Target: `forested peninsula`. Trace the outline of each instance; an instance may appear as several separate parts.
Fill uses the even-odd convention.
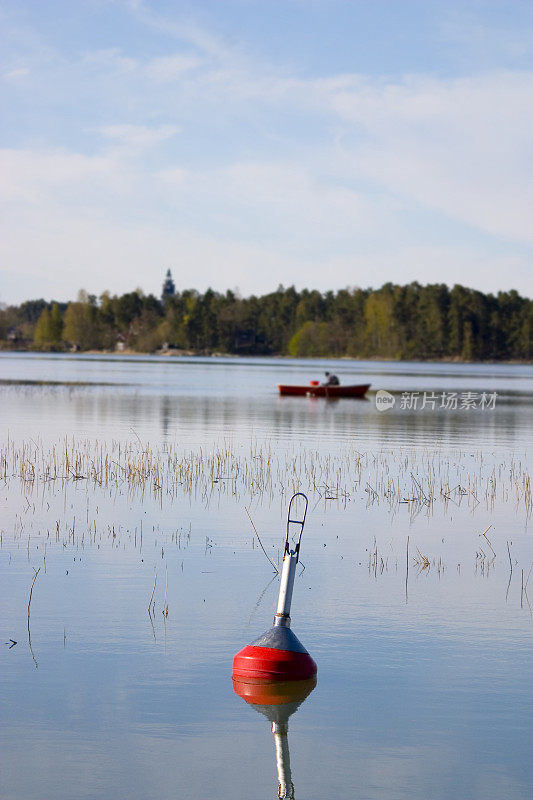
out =
[[[104,293],[99,297],[80,291],[76,300],[69,303],[29,300],[18,306],[0,306],[0,348],[4,350],[87,351],[193,354],[274,355],[301,357],[340,357],[412,360],[529,360],[533,358],[533,301],[512,290],[493,295],[456,285],[450,288],[443,284],[421,285],[417,282],[402,286],[388,283],[377,289],[344,289],[334,292],[280,287],[271,293],[243,298],[235,291],[217,292],[210,289],[202,293],[191,289],[176,292],[169,270],[160,297],[137,290],[118,296]]]

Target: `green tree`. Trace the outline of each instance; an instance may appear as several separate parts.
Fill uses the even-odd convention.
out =
[[[486,294],[458,285],[450,289],[443,284],[423,286],[414,282],[404,286],[388,283],[378,289],[342,289],[336,292],[279,287],[268,294],[243,298],[233,290],[222,294],[209,289],[202,294],[192,289],[179,292],[162,304],[159,299],[140,290],[112,297],[106,292],[98,299],[81,291],[75,303],[49,305],[43,300],[28,301],[18,306],[0,308],[0,339],[5,347],[32,343],[43,348],[60,346],[61,340],[81,348],[114,348],[119,335],[135,350],[152,352],[166,342],[175,347],[210,352],[214,351],[256,354],[275,353],[308,356],[342,356],[422,359],[448,357],[466,360],[533,358],[533,302],[514,291]]]
[[[473,360],[475,351],[473,327],[471,320],[466,320],[463,327],[462,348],[461,356],[463,361],[469,361]]]
[[[44,308],[39,317],[35,326],[34,335],[34,343],[40,347],[47,347],[51,342],[51,316],[48,308]]]
[[[339,354],[334,352],[333,336],[334,336],[329,324],[325,322],[315,322],[308,319],[291,338],[288,344],[288,354],[294,357],[331,357]]]
[[[65,313],[63,333],[63,340],[72,346],[84,350],[96,348],[100,345],[96,320],[96,310],[94,305],[89,302],[81,302],[77,301],[69,304]]]
[[[415,333],[415,339],[418,344],[418,351],[422,356],[437,358],[442,357],[446,351],[447,324],[449,300],[449,292],[447,287],[441,283],[420,288],[419,296],[417,304],[417,323]]]
[[[390,284],[386,284],[382,289],[369,295],[366,300],[364,309],[366,353],[371,356],[392,357],[399,357],[394,314],[394,287]]]
[[[33,336],[34,344],[42,348],[53,348],[59,345],[61,341],[63,323],[60,310],[57,303],[53,303],[50,310],[46,307],[43,309],[36,323]]]
[[[527,301],[522,312],[522,318],[520,344],[520,357],[527,359],[531,359],[533,356],[533,302]]]
[[[50,314],[50,330],[51,340],[53,344],[59,344],[61,340],[63,327],[63,322],[58,303],[52,303]]]

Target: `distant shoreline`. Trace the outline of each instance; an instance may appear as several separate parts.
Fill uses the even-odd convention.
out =
[[[9,353],[44,355],[54,354],[59,355],[67,355],[73,357],[91,355],[113,356],[118,358],[122,356],[153,356],[173,358],[221,358],[237,360],[251,358],[260,360],[265,359],[293,360],[302,361],[327,361],[340,363],[349,361],[362,362],[402,363],[439,364],[459,364],[528,365],[533,364],[533,359],[487,359],[465,360],[458,357],[396,359],[390,357],[376,356],[293,356],[285,354],[239,354],[216,351],[211,352],[201,351],[172,349],[161,351],[142,351],[126,349],[120,351],[114,350],[94,350],[76,351],[65,349],[19,348],[0,347],[0,354]]]

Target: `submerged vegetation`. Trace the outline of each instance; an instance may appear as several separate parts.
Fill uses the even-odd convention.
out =
[[[0,308],[0,348],[55,350],[128,350],[140,352],[180,352],[261,355],[288,355],[296,357],[339,357],[408,359],[505,360],[533,358],[533,302],[514,291],[486,294],[456,284],[451,290],[444,284],[422,286],[417,282],[402,286],[389,283],[376,290],[356,288],[325,292],[280,287],[273,293],[243,298],[231,290],[221,294],[210,289],[203,293],[190,289],[175,293],[173,282],[169,289],[167,277],[161,299],[138,290],[119,296],[104,293],[99,298],[81,291],[76,302],[60,303],[31,300],[20,305]]]
[[[458,451],[442,453],[437,450],[386,449],[364,452],[348,447],[334,455],[307,448],[272,450],[269,443],[251,442],[248,449],[235,449],[230,443],[187,452],[174,443],[155,448],[138,440],[130,442],[96,442],[67,439],[50,446],[30,442],[15,444],[12,440],[0,448],[0,479],[7,483],[14,479],[23,481],[25,495],[46,485],[79,483],[108,490],[127,488],[129,493],[173,498],[179,494],[189,494],[205,502],[214,496],[229,495],[242,502],[282,499],[295,491],[305,491],[314,502],[333,502],[345,506],[363,501],[367,506],[384,505],[389,513],[395,514],[404,506],[413,514],[432,513],[437,505],[446,510],[465,505],[473,512],[480,507],[492,512],[496,503],[510,505],[529,519],[533,506],[531,477],[527,465],[517,458],[487,462],[482,453],[468,454]]]
[[[304,490],[322,519],[344,517],[347,524],[315,528],[315,547],[328,547],[328,557],[341,560],[351,551],[352,568],[365,569],[372,580],[402,575],[402,595],[407,603],[409,577],[461,578],[462,561],[469,552],[474,576],[488,578],[497,567],[505,572],[505,603],[513,584],[515,600],[520,583],[519,607],[532,613],[526,588],[533,568],[526,549],[509,534],[509,514],[514,513],[518,526],[526,530],[533,506],[531,479],[527,465],[512,455],[488,460],[480,453],[400,448],[363,452],[349,446],[331,456],[309,448],[273,449],[268,441],[235,447],[229,442],[189,452],[172,443],[155,448],[141,440],[100,442],[70,438],[48,445],[32,440],[20,444],[10,440],[0,448],[0,480],[19,508],[6,529],[0,528],[0,544],[11,564],[12,553],[19,551],[34,565],[28,605],[28,643],[35,662],[29,626],[31,594],[40,566],[47,575],[47,553],[71,551],[81,564],[88,549],[138,550],[142,565],[143,586],[153,633],[155,602],[165,621],[169,614],[168,577],[183,572],[183,558],[191,543],[191,524],[182,509],[202,509],[202,520],[231,508],[232,532],[225,546],[235,556],[258,543],[275,572],[281,559],[278,531],[259,535],[253,518],[279,503],[283,517],[289,495]],[[217,541],[203,529],[195,539],[196,555],[208,556],[217,550]],[[448,519],[446,542],[453,528],[459,537],[446,545],[437,515]],[[494,531],[492,521],[505,509],[507,524]],[[235,525],[234,511],[238,510],[242,522]],[[461,545],[464,535],[469,539],[466,550]],[[483,521],[473,520],[478,510]]]

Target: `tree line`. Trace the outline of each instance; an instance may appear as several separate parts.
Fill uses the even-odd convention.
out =
[[[32,300],[19,305],[0,307],[0,347],[4,349],[89,350],[152,352],[171,350],[210,354],[287,355],[298,357],[341,357],[394,359],[527,360],[533,358],[533,301],[513,290],[493,295],[456,285],[451,289],[444,284],[422,285],[416,282],[404,286],[388,283],[376,290],[355,288],[324,292],[280,286],[276,291],[260,296],[241,297],[235,292],[218,293],[210,289],[203,293],[190,289],[160,299],[138,290],[118,296],[104,293],[99,298],[81,291],[76,301],[67,303]]]

